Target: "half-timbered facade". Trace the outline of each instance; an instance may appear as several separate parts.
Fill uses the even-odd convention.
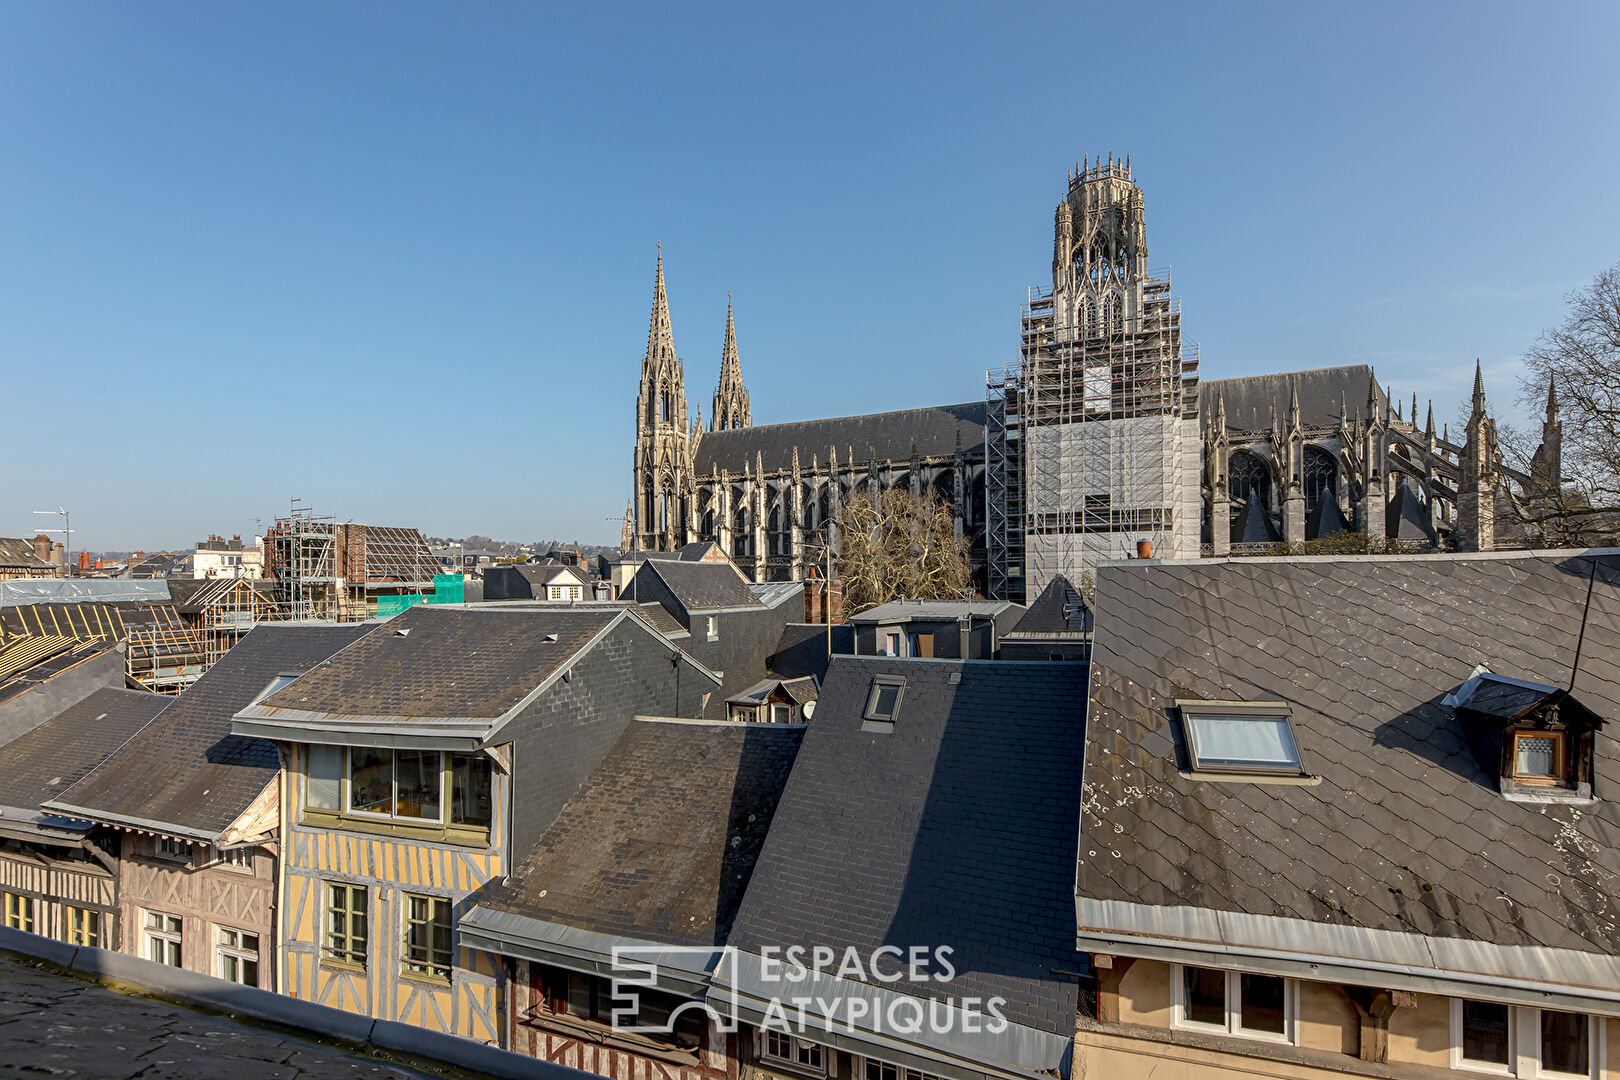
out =
[[[283,748],[280,968],[285,993],[341,1009],[505,1046],[507,974],[495,957],[462,941],[459,916],[483,889],[510,870],[513,850],[528,851],[636,713],[669,710],[695,716],[720,680],[625,608],[515,609],[413,607],[361,642],[238,714],[234,729],[240,735],[275,739]]]

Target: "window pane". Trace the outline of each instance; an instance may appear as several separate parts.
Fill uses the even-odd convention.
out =
[[[899,694],[899,687],[891,685],[884,685],[880,684],[875,689],[873,706],[871,710],[874,716],[889,718],[893,717]]]
[[[436,821],[440,820],[440,778],[441,756],[439,751],[395,751],[396,775],[398,792],[395,811],[398,816],[420,818]]]
[[[1508,1040],[1509,1006],[1464,1000],[1462,1004],[1463,1026],[1463,1057],[1469,1060],[1505,1065],[1509,1063]]]
[[[1280,1035],[1285,1033],[1284,982],[1283,978],[1249,974],[1241,974],[1240,1026],[1248,1030]]]
[[[353,747],[351,751],[350,794],[350,809],[388,814],[393,806],[392,751]]]
[[[1541,1063],[1543,1069],[1586,1076],[1589,1072],[1588,1019],[1585,1015],[1544,1010],[1541,1014]]]
[[[341,810],[340,801],[342,758],[343,751],[341,747],[310,745],[307,772],[306,805],[314,809]]]
[[[250,959],[244,959],[242,963],[240,982],[246,985],[254,987],[259,986],[258,967],[258,962]]]
[[[1515,738],[1516,760],[1516,772],[1521,775],[1552,777],[1556,775],[1556,739],[1551,737],[1525,736],[1521,735]]]
[[[568,1012],[572,1015],[587,1019],[593,1017],[592,977],[579,972],[569,972],[567,993],[568,1003]]]
[[[486,755],[451,754],[451,764],[453,779],[451,817],[451,823],[488,827],[491,822],[491,763]]]
[[[1281,768],[1299,768],[1299,761],[1286,717],[1236,717],[1193,715],[1187,718],[1191,728],[1195,752],[1200,765],[1246,765]]]
[[[1225,997],[1226,975],[1223,971],[1188,966],[1183,968],[1185,995],[1185,1017],[1188,1021],[1226,1027],[1226,1006]]]

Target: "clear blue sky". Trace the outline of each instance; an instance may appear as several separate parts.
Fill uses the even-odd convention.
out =
[[[1085,154],[1130,153],[1146,199],[1152,264],[1173,266],[1188,333],[1202,344],[1206,378],[1368,361],[1402,398],[1415,390],[1451,418],[1480,357],[1494,405],[1511,404],[1517,356],[1562,310],[1561,295],[1620,259],[1614,57],[1620,6],[1493,4],[709,6],[704,5],[8,3],[0,8],[0,363],[6,380],[0,535],[31,531],[37,507],[68,505],[83,548],[171,547],[268,522],[295,494],[338,516],[459,535],[615,541],[628,490],[634,393],[647,331],[655,241],[664,243],[676,343],[687,364],[689,401],[707,406],[719,368],[727,290],[735,292],[741,356],[757,423],[981,398],[983,371],[1011,357],[1026,286],[1050,280],[1051,219],[1070,163]]]

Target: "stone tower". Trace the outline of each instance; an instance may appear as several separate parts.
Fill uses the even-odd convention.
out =
[[[751,427],[749,398],[742,376],[736,338],[731,300],[728,294],[728,311],[719,383],[713,401],[712,431]]]
[[[1459,462],[1459,486],[1457,502],[1457,521],[1454,535],[1457,549],[1461,551],[1492,551],[1495,546],[1495,494],[1499,458],[1494,421],[1486,415],[1482,373],[1477,360],[1470,417],[1465,430],[1465,444]]]
[[[636,434],[632,512],[635,547],[645,550],[673,550],[690,540],[694,489],[687,403],[684,390],[684,370],[674,345],[660,249],[658,257],[648,344],[641,371],[640,388],[636,408]]]
[[[1143,192],[1134,183],[1128,159],[1116,162],[1111,155],[1106,164],[1102,160],[1077,168],[1070,178],[1066,198],[1056,209],[1053,269],[1053,320],[1057,330],[1070,329],[1079,337],[1119,331],[1128,319],[1133,325],[1142,313],[1143,290],[1148,280]]]

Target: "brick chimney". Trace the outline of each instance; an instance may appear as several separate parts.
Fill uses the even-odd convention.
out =
[[[34,556],[41,561],[49,561],[52,543],[46,534],[37,534],[33,539]]]

